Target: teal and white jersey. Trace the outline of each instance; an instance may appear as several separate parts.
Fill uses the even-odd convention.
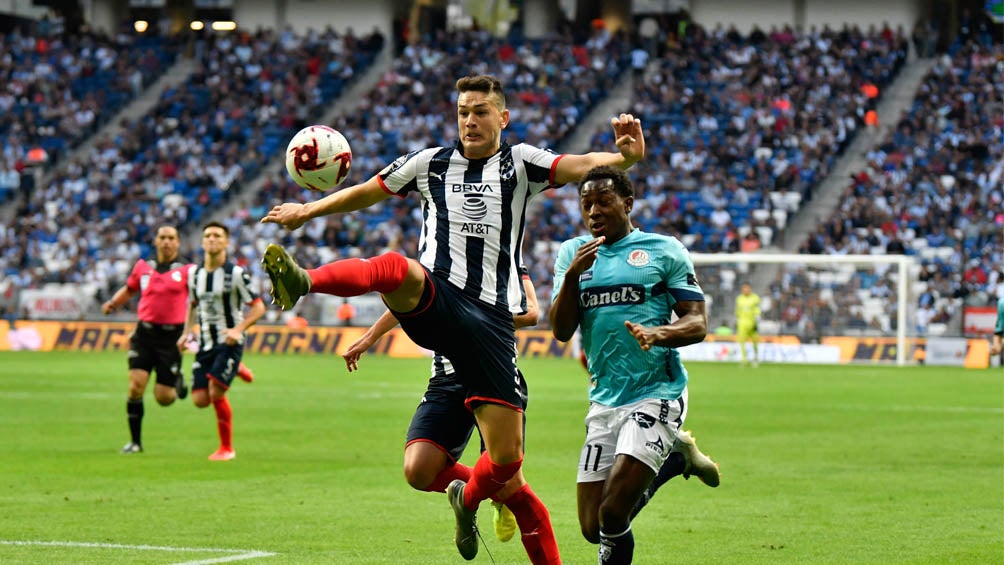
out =
[[[997,315],[994,333],[998,335],[1004,336],[1004,297],[1002,297],[998,300],[997,307]]]
[[[648,326],[670,324],[674,304],[683,301],[705,301],[688,251],[676,238],[635,230],[614,244],[600,246],[596,260],[591,268],[579,276],[580,328],[583,348],[587,356],[591,382],[590,401],[609,406],[623,406],[647,398],[674,400],[680,397],[687,384],[688,374],[675,348],[655,347],[645,352],[623,324],[628,321]],[[566,241],[561,246],[555,263],[554,294],[558,292],[578,248],[593,237],[586,235]]]

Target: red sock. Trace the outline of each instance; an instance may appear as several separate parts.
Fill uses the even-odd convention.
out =
[[[469,481],[472,474],[472,468],[458,462],[444,468],[428,486],[422,490],[429,492],[445,492],[447,486],[455,479],[460,479],[466,482]]]
[[[503,502],[513,513],[519,526],[522,542],[531,561],[534,565],[547,564],[561,564],[559,551],[548,512],[544,505],[527,484]]]
[[[505,465],[499,465],[490,460],[487,450],[481,454],[474,467],[471,477],[464,490],[464,498],[465,506],[469,509],[474,509],[481,501],[490,497],[500,490],[516,473],[521,467],[522,459]]]
[[[217,416],[217,425],[221,443],[221,447],[227,449],[232,449],[232,411],[228,400],[225,396],[212,402]]]
[[[402,285],[408,270],[408,262],[404,256],[395,252],[388,253],[368,259],[344,259],[307,271],[312,281],[311,292],[329,294],[345,297],[361,295],[373,291],[383,294],[392,292]]]

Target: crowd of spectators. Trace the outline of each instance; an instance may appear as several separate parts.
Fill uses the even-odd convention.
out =
[[[684,36],[661,47],[653,65],[622,36],[598,27],[581,39],[564,32],[542,40],[497,38],[478,30],[436,34],[406,47],[357,109],[333,123],[351,142],[355,159],[346,185],[364,180],[405,152],[455,142],[454,80],[463,74],[492,73],[504,80],[512,117],[506,140],[555,148],[618,81],[635,77],[629,111],[643,118],[650,155],[632,171],[638,193],[633,220],[644,229],[676,235],[694,252],[752,251],[777,242],[789,217],[828,173],[875,103],[862,86],[886,87],[906,60],[907,38],[890,30],[822,29],[800,34],[784,29],[746,36],[720,28],[707,32],[692,23]],[[290,181],[277,156],[294,130],[314,122],[346,84],[375,57],[383,38],[342,36],[329,31],[299,36],[287,31],[212,37],[196,46],[199,69],[184,85],[164,92],[154,110],[127,126],[118,139],[99,139],[84,160],[62,164],[49,184],[36,191],[14,224],[0,234],[0,266],[24,288],[51,282],[84,282],[102,291],[120,284],[134,260],[148,252],[149,228],[165,221],[190,226],[237,193],[241,204],[226,221],[234,235],[234,258],[265,281],[257,260],[267,242],[281,242],[307,265],[395,250],[415,257],[421,224],[414,199],[392,199],[365,211],[313,222],[293,233],[256,222],[274,203],[316,199]],[[1001,49],[969,45],[941,59],[922,87],[912,110],[868,157],[869,168],[855,175],[839,208],[800,249],[806,253],[904,252],[921,256],[924,262],[911,289],[921,309],[911,322],[919,332],[950,317],[965,296],[988,298],[1002,287],[1002,107],[989,71],[1000,72]],[[888,268],[824,271],[790,266],[764,291],[764,320],[782,332],[812,338],[836,328],[881,332],[893,330],[896,284]],[[548,303],[556,244],[581,232],[574,187],[547,193],[530,217],[524,254],[545,309]],[[702,266],[702,278],[713,302],[729,304],[736,271]],[[613,148],[611,133],[605,129],[592,137],[593,148]],[[262,190],[242,194],[242,184],[261,173]],[[317,303],[305,299],[301,313],[316,320]],[[11,139],[25,140],[29,128],[13,123]]]
[[[682,40],[669,46],[635,86],[630,111],[644,120],[648,156],[631,171],[637,192],[632,220],[643,229],[678,236],[693,252],[747,252],[771,245],[782,232],[788,218],[812,192],[859,129],[873,101],[861,91],[863,85],[886,86],[907,60],[908,38],[887,28],[864,31],[855,28],[811,30],[803,35],[784,29],[741,36],[733,29],[718,28],[708,33],[693,23]],[[549,296],[551,268],[557,243],[582,231],[574,190],[555,192],[528,223],[528,232],[535,245],[526,255],[542,297]],[[591,147],[613,147],[612,133],[606,128],[594,135]]]
[[[13,222],[0,237],[0,266],[18,288],[32,288],[48,283],[85,283],[101,294],[121,285],[135,260],[148,254],[154,228],[167,222],[183,227],[196,223],[240,189],[244,179],[257,175],[266,162],[283,153],[287,141],[297,129],[310,123],[360,70],[371,63],[384,44],[379,34],[362,38],[328,31],[301,36],[290,32],[261,31],[254,34],[209,35],[195,46],[197,69],[180,87],[165,90],[152,111],[126,124],[118,137],[97,139],[87,154],[58,166],[49,182],[33,191]],[[189,250],[198,248],[198,241],[186,243]]]
[[[911,255],[919,260],[918,272],[911,274],[909,301],[917,309],[909,331],[922,335],[945,330],[941,327],[959,313],[963,304],[989,305],[1004,293],[1004,92],[1000,80],[1004,67],[1004,46],[973,41],[957,45],[940,57],[920,87],[912,105],[882,142],[867,154],[867,166],[853,175],[836,210],[818,223],[818,229],[800,247],[802,253],[840,255],[854,253]],[[878,289],[889,288],[896,298],[891,273],[883,273],[880,286],[867,285],[858,289],[858,300],[852,309],[864,311],[858,325],[887,329],[895,324],[895,300],[872,301]],[[783,289],[777,298],[786,303],[800,297]]]
[[[17,28],[0,37],[0,204],[14,196],[21,185],[22,175],[27,167],[55,162],[68,150],[90,136],[124,105],[137,96],[171,65],[177,54],[177,45],[169,40],[124,32],[113,36],[98,34],[65,34],[46,20],[27,29]]]

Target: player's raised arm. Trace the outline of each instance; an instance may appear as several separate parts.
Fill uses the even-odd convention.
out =
[[[560,185],[570,182],[576,182],[588,171],[595,167],[604,165],[627,169],[643,158],[645,154],[645,144],[641,121],[630,114],[621,114],[610,121],[614,131],[618,153],[608,152],[593,152],[581,155],[566,155],[557,163],[555,173],[555,184]]]
[[[326,215],[349,212],[366,208],[386,199],[391,195],[381,187],[378,174],[367,181],[329,194],[318,200],[304,204],[294,203],[284,203],[273,207],[265,217],[261,219],[261,223],[277,223],[290,230],[295,230],[311,219]]]

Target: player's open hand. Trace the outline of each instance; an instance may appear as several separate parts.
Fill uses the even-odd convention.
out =
[[[345,360],[348,371],[351,372],[358,370],[358,361],[363,353],[369,349],[373,345],[373,341],[367,333],[352,343],[342,355],[343,359]]]
[[[642,159],[645,154],[645,144],[642,126],[640,120],[629,114],[621,114],[611,120],[614,131],[616,142],[616,146],[630,166]]]
[[[272,208],[265,217],[261,219],[260,223],[274,223],[279,224],[291,231],[300,227],[309,219],[306,214],[305,208],[303,204],[295,203],[283,203]]]
[[[642,350],[647,351],[654,345],[657,338],[657,336],[654,328],[650,328],[630,321],[625,321],[625,325],[627,329],[638,342]]]
[[[576,254],[569,266],[566,272],[566,276],[569,275],[576,277],[590,268],[594,263],[596,259],[599,247],[605,240],[605,236],[600,236],[585,243],[577,249]]]

